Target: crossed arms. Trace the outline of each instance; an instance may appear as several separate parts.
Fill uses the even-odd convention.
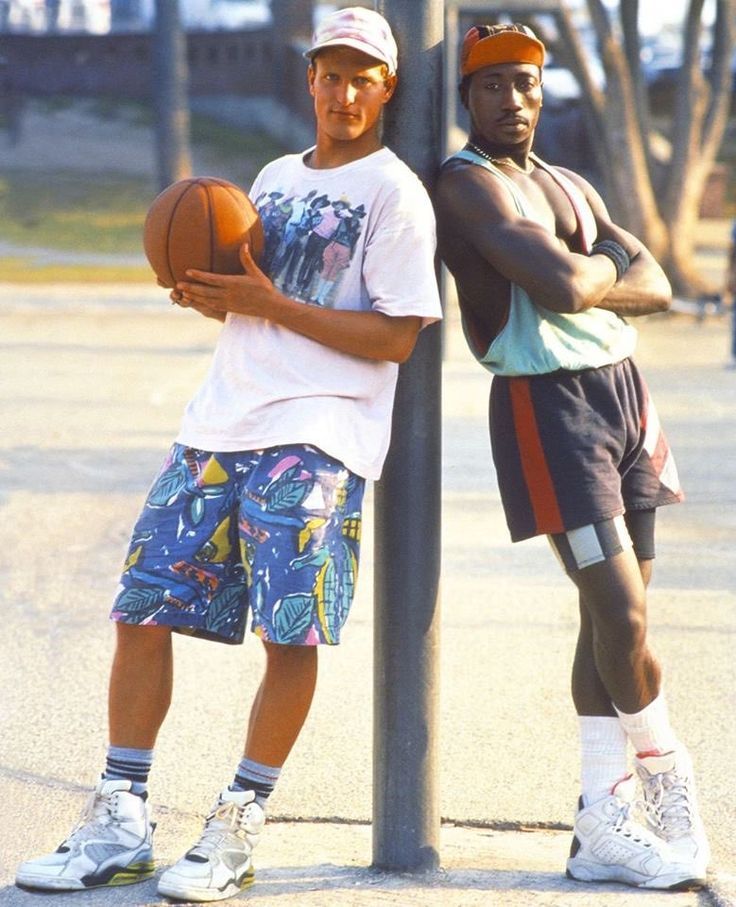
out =
[[[541,187],[539,200],[546,208],[547,222],[543,224],[521,216],[516,209],[508,189],[482,168],[474,165],[459,164],[442,172],[436,197],[440,252],[453,271],[452,260],[462,261],[463,255],[474,254],[482,259],[504,279],[523,288],[536,305],[556,312],[575,313],[596,306],[624,315],[641,315],[666,310],[671,303],[671,289],[664,273],[645,246],[631,234],[613,223],[600,196],[584,179],[569,171],[563,171],[583,192],[596,220],[599,240],[611,239],[623,246],[631,258],[631,265],[619,281],[613,261],[603,255],[587,255],[571,251],[565,242],[556,235],[555,215],[549,202],[545,206]],[[462,284],[462,274],[456,273],[456,277]]]

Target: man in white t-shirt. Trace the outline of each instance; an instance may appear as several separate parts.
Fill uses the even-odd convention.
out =
[[[317,122],[316,146],[272,162],[258,175],[250,194],[266,216],[275,203],[300,200],[303,241],[294,249],[294,216],[264,217],[269,274],[263,272],[243,246],[244,275],[224,276],[191,270],[171,295],[175,302],[224,321],[209,373],[186,409],[180,432],[156,479],[135,528],[112,614],[119,635],[110,684],[110,741],[107,764],[82,821],[55,853],[21,864],[15,877],[19,885],[56,890],[75,890],[140,881],[154,872],[146,787],[155,741],[168,709],[172,687],[172,630],[229,643],[243,641],[247,614],[266,651],[266,670],[250,714],[243,757],[229,786],[219,794],[198,842],[158,881],[161,895],[195,902],[229,898],[253,881],[251,853],[264,825],[264,806],[306,717],[315,688],[318,644],[337,644],[352,601],[358,561],[364,481],[378,477],[387,451],[398,363],[409,358],[421,327],[441,318],[434,268],[434,218],[426,192],[412,172],[380,143],[380,115],[396,85],[396,45],[386,20],[371,10],[350,7],[328,15],[318,27],[306,57]],[[289,292],[287,276],[299,284]]]

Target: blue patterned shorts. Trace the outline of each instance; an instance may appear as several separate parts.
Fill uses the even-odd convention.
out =
[[[140,625],[167,625],[180,632],[233,644],[243,642],[247,610],[251,610],[251,630],[267,642],[298,645],[337,644],[352,602],[358,566],[364,480],[318,449],[307,445],[290,445],[258,451],[212,453],[174,444],[151,490],[135,527],[111,616],[116,621]]]

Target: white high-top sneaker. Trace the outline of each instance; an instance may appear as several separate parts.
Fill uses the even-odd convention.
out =
[[[16,885],[51,890],[79,890],[103,886],[118,886],[142,881],[154,875],[154,867],[151,838],[154,827],[150,820],[148,805],[141,797],[130,793],[131,782],[122,780],[101,780],[92,794],[77,825],[69,836],[55,852],[23,863],[19,867],[16,874]]]
[[[201,838],[176,864],[162,874],[157,888],[161,895],[177,899],[202,902],[224,899],[234,895],[255,881],[251,855],[265,823],[265,812],[255,801],[254,791],[232,791],[227,789],[222,791],[212,811],[207,817]]]
[[[683,861],[669,849],[669,845],[630,816],[636,782],[632,774],[617,783],[610,795],[586,807],[581,803],[574,824],[574,836],[567,868],[567,877],[586,882],[620,882],[637,887],[663,889],[687,889],[700,886],[700,879],[693,879],[691,864]]]
[[[636,757],[635,766],[642,783],[648,822],[652,831],[667,842],[677,859],[690,866],[693,876],[705,883],[710,850],[704,827],[699,815],[691,760],[685,748],[679,747],[675,750],[664,754],[641,755]]]

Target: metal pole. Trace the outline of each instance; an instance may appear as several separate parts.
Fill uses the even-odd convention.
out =
[[[294,90],[304,91],[306,61],[291,49],[298,41],[308,42],[311,36],[313,28],[313,0],[271,0],[272,67],[273,95],[288,110],[294,110]],[[298,73],[303,83],[294,83],[294,57],[298,62]]]
[[[445,9],[445,42],[444,65],[445,101],[446,109],[446,127],[443,131],[443,158],[458,149],[452,147],[452,134],[457,129],[458,97],[457,85],[459,81],[458,72],[458,49],[459,11],[456,3],[448,3]]]
[[[394,414],[392,443],[382,478],[376,489],[374,685],[373,866],[396,871],[435,870],[439,864],[439,825],[437,712],[439,687],[439,603],[441,487],[441,330],[437,324],[422,331],[413,356],[400,370]],[[443,0],[386,0],[378,5],[392,26],[399,48],[399,89],[387,108],[384,141],[431,187],[441,154]]]
[[[156,0],[156,12],[153,48],[154,52],[154,81],[153,90],[156,125],[157,175],[160,190],[179,179],[191,176],[190,139],[190,123],[188,93],[188,65],[186,51],[186,36],[181,23],[178,0]]]

